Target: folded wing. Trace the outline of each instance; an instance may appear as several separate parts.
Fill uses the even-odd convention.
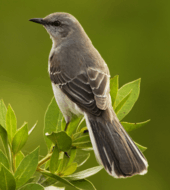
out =
[[[69,76],[66,72],[62,72],[59,68],[57,69],[51,69],[50,74],[50,78],[52,82],[59,86],[62,91],[75,103],[83,110],[86,112],[90,113],[93,115],[98,116],[103,112],[101,111],[107,109],[108,104],[109,88],[109,75],[106,74],[98,70],[96,70],[92,68],[88,68],[86,72],[77,75],[73,78],[69,77]]]

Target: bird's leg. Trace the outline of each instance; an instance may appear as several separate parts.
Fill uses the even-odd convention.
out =
[[[65,127],[65,131],[66,131],[68,126],[70,122],[67,122]]]

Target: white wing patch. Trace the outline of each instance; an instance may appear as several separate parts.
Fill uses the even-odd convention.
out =
[[[109,94],[110,88],[110,75],[101,71],[97,69],[92,68],[88,68],[88,72],[89,82],[94,95],[95,101],[96,99],[96,104],[98,108],[103,110],[107,109],[108,105]]]

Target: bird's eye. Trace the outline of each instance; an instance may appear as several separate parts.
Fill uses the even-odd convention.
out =
[[[61,22],[59,21],[55,21],[54,20],[53,25],[57,26],[61,26]]]

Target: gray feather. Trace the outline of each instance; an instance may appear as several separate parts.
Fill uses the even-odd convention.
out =
[[[145,158],[126,132],[121,130],[121,125],[116,120],[108,121],[105,120],[101,117],[96,117],[88,115],[88,120],[90,124],[87,128],[91,128],[93,135],[94,140],[92,142],[95,140],[96,146],[99,153],[99,158],[104,166],[108,173],[113,176],[119,178],[129,177],[138,174],[143,174],[147,172],[147,162]]]
[[[43,24],[47,31],[50,35],[53,43],[49,58],[49,65],[48,69],[52,85],[56,100],[67,122],[71,120],[73,114],[79,115],[84,113],[87,125],[90,133],[90,137],[95,151],[96,156],[100,163],[103,164],[109,174],[115,177],[128,177],[137,174],[144,174],[147,170],[147,161],[126,132],[121,125],[112,108],[111,101],[109,93],[110,89],[110,75],[108,67],[102,57],[93,45],[83,28],[75,17],[67,13],[53,13],[42,19],[31,19],[32,21]]]

